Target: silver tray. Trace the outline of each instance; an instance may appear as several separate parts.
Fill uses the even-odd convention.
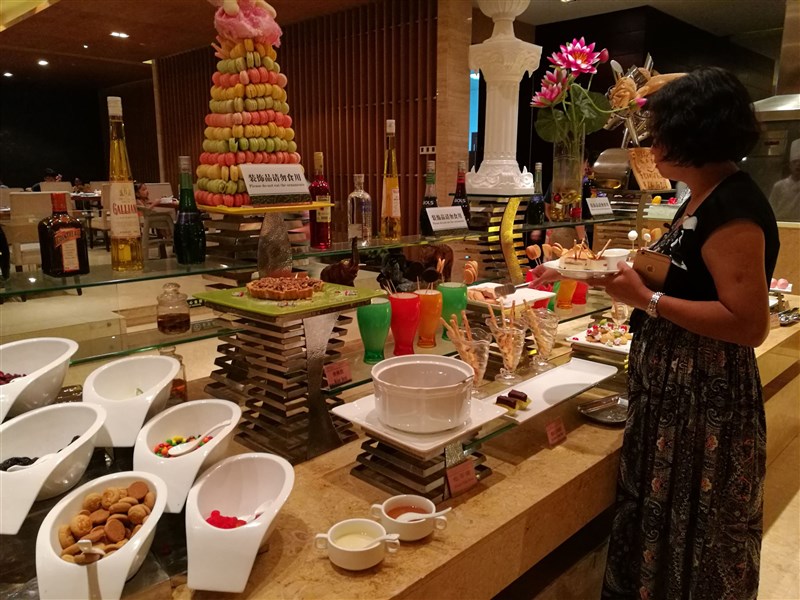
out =
[[[579,412],[587,418],[593,421],[606,425],[624,425],[627,419],[628,403],[628,399],[619,395],[615,395],[581,404],[577,407]]]

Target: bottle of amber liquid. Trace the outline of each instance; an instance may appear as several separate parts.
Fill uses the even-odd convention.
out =
[[[159,348],[159,355],[176,359],[180,363],[179,370],[172,382],[169,397],[167,401],[166,408],[188,401],[188,396],[186,370],[183,361],[183,357],[177,354],[174,346]]]
[[[331,225],[331,207],[324,207],[310,211],[310,227],[311,247],[318,249],[327,249],[331,247],[332,240]],[[329,185],[324,176],[324,160],[322,152],[314,152],[314,179],[308,188],[313,202],[320,202],[331,203],[331,198]]]
[[[118,271],[134,271],[143,269],[143,258],[141,232],[125,138],[121,101],[119,97],[107,97],[110,128],[110,156],[109,165],[110,198],[111,260],[112,269]]]
[[[396,129],[395,120],[386,120],[386,141],[382,193],[381,216],[381,237],[385,240],[398,240],[402,234],[402,213],[398,171],[395,133]]]
[[[65,193],[52,193],[51,198],[53,214],[39,222],[38,227],[39,242],[42,259],[42,271],[47,275],[54,277],[63,277],[89,273],[88,247],[86,235],[83,226],[79,220],[69,215],[67,209],[67,199]]]
[[[465,161],[458,161],[457,183],[454,196],[452,202],[452,206],[459,206],[462,210],[465,219],[468,225],[470,221],[470,207],[466,189],[465,179],[466,169],[466,165]]]

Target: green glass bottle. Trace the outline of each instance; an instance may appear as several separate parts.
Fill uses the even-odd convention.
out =
[[[179,160],[180,168],[180,192],[178,213],[174,231],[174,251],[179,264],[196,264],[205,262],[206,246],[205,230],[200,213],[196,205],[192,186],[191,165],[189,156],[180,156]]]

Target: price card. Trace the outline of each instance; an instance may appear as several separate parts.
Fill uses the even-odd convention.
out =
[[[446,475],[451,496],[456,496],[474,487],[478,482],[473,460],[468,459],[463,462],[446,470]]]
[[[302,166],[298,164],[244,164],[239,166],[248,194],[252,197],[268,197],[267,204],[271,201],[282,202],[288,201],[301,202],[310,202],[310,196],[308,186]]]
[[[547,424],[546,431],[547,436],[550,447],[553,447],[561,443],[566,440],[567,436],[566,430],[562,419],[560,417]]]
[[[434,232],[463,229],[467,229],[468,225],[461,207],[457,206],[453,207],[444,207],[426,208],[427,213]]]
[[[591,216],[596,217],[603,215],[613,215],[613,211],[608,198],[604,196],[605,197],[599,197],[587,198],[586,200]]]
[[[351,381],[352,377],[349,363],[346,359],[326,364],[323,367],[324,374],[328,387],[334,387]]]

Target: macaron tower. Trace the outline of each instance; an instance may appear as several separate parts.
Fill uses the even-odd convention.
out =
[[[243,164],[276,163],[300,163],[286,94],[287,78],[280,70],[275,49],[279,45],[281,30],[277,23],[275,10],[263,0],[210,0],[218,9],[214,16],[218,44],[213,44],[218,60],[217,69],[212,78],[210,112],[205,118],[203,150],[197,170],[196,202],[203,205],[236,207],[252,205],[239,166]]]

